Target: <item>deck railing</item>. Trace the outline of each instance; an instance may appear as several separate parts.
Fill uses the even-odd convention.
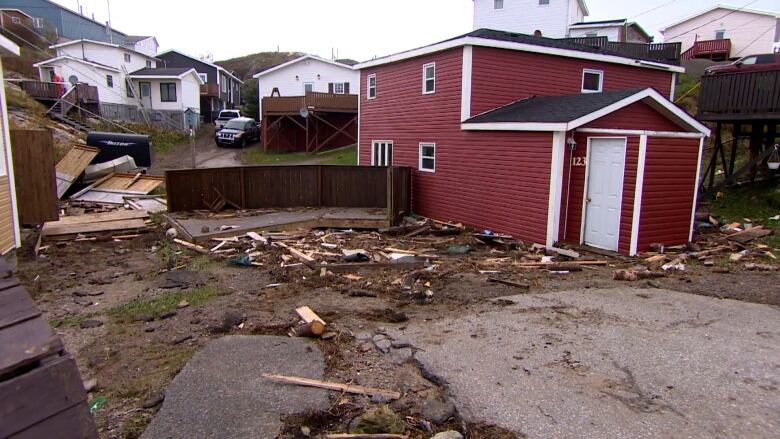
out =
[[[200,94],[202,95],[218,97],[220,93],[219,86],[213,83],[207,83],[200,86]]]
[[[314,111],[347,112],[357,112],[358,104],[358,96],[350,94],[335,94],[315,92],[310,92],[303,96],[273,97],[265,97],[262,101],[263,115],[289,115],[298,114],[303,108]]]
[[[703,120],[723,120],[767,118],[780,118],[780,71],[766,71],[762,72],[749,72],[712,75],[702,77],[698,117]]]
[[[74,86],[66,83],[35,81],[21,81],[21,88],[33,99],[48,100],[56,101]],[[78,84],[74,87],[76,88],[75,96],[78,102],[83,103],[95,103],[99,102],[99,96],[97,87],[84,84]]]
[[[685,51],[682,55],[682,59],[709,58],[714,56],[726,59],[730,58],[731,47],[731,43],[730,39],[719,39],[715,40],[706,40],[696,41],[692,47]]]
[[[648,44],[636,43],[626,43],[609,41],[608,37],[580,37],[564,38],[563,40],[576,44],[582,45],[605,50],[624,56],[632,58],[650,60],[672,64],[679,64],[681,56],[681,43],[652,43]]]

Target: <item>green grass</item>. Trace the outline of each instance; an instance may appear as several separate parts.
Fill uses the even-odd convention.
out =
[[[317,154],[293,153],[265,153],[258,147],[248,151],[244,155],[244,161],[248,164],[258,164],[256,165],[270,164],[293,163],[302,161],[317,160],[323,165],[341,165],[343,166],[356,165],[357,161],[357,146],[351,146],[349,147]]]
[[[59,319],[54,319],[49,321],[50,326],[55,329],[59,328],[72,327],[79,327],[84,320],[93,316],[93,314],[84,314],[86,315],[69,316]]]
[[[186,300],[192,306],[198,306],[208,302],[219,296],[229,294],[227,291],[215,286],[206,286],[193,290],[169,293],[157,298],[144,300],[140,299],[133,300],[123,305],[108,310],[107,314],[115,321],[120,322],[132,321],[136,316],[147,315],[157,318],[162,314],[176,309],[178,305],[182,300]]]
[[[124,122],[118,124],[137,133],[142,134],[149,135],[154,149],[155,153],[166,154],[174,150],[176,146],[189,142],[189,137],[187,133],[181,131],[165,129],[159,126]],[[100,122],[95,128],[96,131],[116,132],[126,132],[117,125],[105,122]],[[195,137],[199,138],[208,132],[208,125],[201,125]]]
[[[780,184],[776,180],[772,182],[758,183],[752,187],[745,187],[726,190],[722,199],[713,201],[711,210],[726,223],[737,222],[743,223],[746,217],[755,223],[774,230],[775,234],[763,239],[761,242],[774,248],[780,248],[780,221],[773,221],[768,219],[780,214]]]

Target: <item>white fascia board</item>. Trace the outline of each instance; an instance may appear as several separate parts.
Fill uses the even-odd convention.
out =
[[[569,25],[569,28],[581,29],[588,28],[602,28],[621,27],[626,25],[625,19],[623,22],[603,23],[593,23],[573,24]]]
[[[698,139],[706,136],[702,133],[680,132],[654,131],[650,130],[634,130],[618,129],[596,128],[579,128],[575,130],[581,133],[604,134],[611,134],[629,136],[641,136],[675,138],[687,138]]]
[[[291,60],[287,62],[257,73],[252,77],[256,79],[271,73],[285,68],[302,61],[307,59],[311,59],[346,69],[351,71],[355,70],[352,66],[348,66],[348,65],[318,57],[318,56],[307,54],[295,59]]]
[[[93,44],[106,47],[110,47],[118,49],[124,51],[132,52],[136,54],[156,61],[160,61],[160,59],[142,52],[140,52],[130,47],[99,41],[87,39],[81,39],[77,40],[74,40],[54,45],[49,46],[50,49],[55,49],[83,43]]]
[[[461,123],[461,130],[472,131],[567,131],[567,123],[524,123],[502,122],[497,122],[493,123]]]
[[[636,256],[638,249],[639,229],[642,206],[642,202],[644,179],[648,139],[648,135],[641,135],[639,143],[636,181],[635,182],[635,188],[630,243],[629,256]]]
[[[0,34],[0,54],[7,56],[20,56],[20,47],[12,41],[6,37]]]
[[[694,233],[695,219],[695,215],[698,203],[699,187],[701,175],[701,168],[703,155],[704,145],[704,138],[702,138],[699,145],[697,166],[696,179],[694,185],[694,190],[693,201],[689,234],[689,242],[692,242]]]
[[[771,12],[742,8],[719,4],[709,8],[690,15],[684,18],[666,25],[658,31],[662,33],[671,28],[680,25],[690,20],[718,9],[724,9],[736,12],[741,12],[780,18],[780,15]]]
[[[618,56],[583,52],[575,50],[540,46],[531,44],[503,41],[474,37],[465,37],[407,51],[358,64],[353,67],[358,70],[401,61],[451,49],[466,45],[495,48],[551,55],[572,58],[583,59],[650,69],[681,73],[686,72],[683,67],[670,65],[648,61],[644,61]]]
[[[216,69],[219,71],[223,71],[224,73],[240,83],[243,84],[243,81],[238,78],[230,72],[223,67],[199,58],[176,49],[170,49],[159,53],[158,56],[173,52],[199,62],[200,62]],[[217,75],[217,84],[219,84],[219,75]]]
[[[113,67],[100,64],[93,63],[89,61],[67,55],[61,56],[44,61],[35,64],[32,66],[37,68],[58,62],[64,60],[72,61],[86,65],[96,68],[108,71],[119,73],[121,71],[118,69]]]

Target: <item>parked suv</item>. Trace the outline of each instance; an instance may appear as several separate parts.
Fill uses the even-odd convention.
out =
[[[780,70],[780,54],[768,54],[752,55],[741,58],[729,64],[715,65],[708,67],[705,71],[705,75],[711,75],[727,73],[731,73],[752,72],[761,71]]]
[[[221,110],[215,122],[215,127],[217,131],[223,129],[225,124],[229,121],[233,119],[241,117],[240,110]]]
[[[259,141],[260,137],[259,125],[254,119],[242,117],[229,120],[222,129],[215,134],[215,141],[218,146],[239,146],[243,148],[251,141]]]

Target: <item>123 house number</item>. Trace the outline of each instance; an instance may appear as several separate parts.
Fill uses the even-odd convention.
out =
[[[577,167],[584,167],[586,166],[586,162],[585,157],[572,157],[572,166]]]

